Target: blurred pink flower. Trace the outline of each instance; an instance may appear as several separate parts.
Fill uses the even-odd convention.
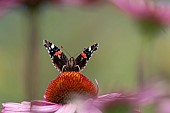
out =
[[[0,11],[2,11],[9,8],[13,7],[17,5],[19,6],[19,5],[28,7],[32,9],[36,8],[43,4],[44,3],[48,3],[48,2],[52,4],[54,3],[55,4],[61,4],[76,5],[81,5],[94,3],[98,1],[99,0],[0,0]]]
[[[163,3],[159,2],[156,2],[152,0],[111,0],[115,5],[121,9],[134,17],[138,19],[145,20],[149,20],[157,22],[157,23],[165,25],[170,24],[170,6],[167,2],[166,4],[162,2]]]
[[[137,95],[137,102],[140,106],[143,105],[141,106],[145,105],[152,104],[156,102],[158,98],[162,96],[163,94],[163,92],[160,92],[160,90],[153,88],[144,88],[144,89],[139,91]]]
[[[17,0],[0,0],[0,16],[2,16],[8,9],[13,7],[17,5]]]
[[[141,106],[146,106],[144,105],[154,104],[160,101],[159,100],[159,99],[166,96],[167,95],[169,90],[168,83],[164,80],[160,78],[155,79],[156,77],[153,79],[155,80],[149,79],[148,79],[147,83],[146,81],[144,87],[138,91],[138,93],[136,95],[138,101],[136,102]]]
[[[83,5],[83,4],[91,4],[91,3],[95,3],[97,0],[50,0],[56,3],[60,3],[60,4]],[[98,1],[99,1],[99,0]]]
[[[170,113],[170,103],[169,86],[168,81],[165,80],[159,77],[159,78],[154,77],[156,78],[152,79],[148,79],[148,80],[145,84],[143,88],[144,89],[141,89],[134,95],[131,97],[136,97],[136,102],[133,102],[137,105],[141,107],[150,105],[154,105],[155,107],[155,109],[156,113]]]
[[[157,108],[157,112],[160,113],[170,113],[170,97],[163,97],[165,98],[160,98],[158,102],[156,103],[158,103]]]

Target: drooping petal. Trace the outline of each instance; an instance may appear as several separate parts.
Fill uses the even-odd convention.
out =
[[[94,107],[100,108],[99,109],[103,112],[115,112],[117,108],[122,107],[122,111],[128,111],[132,113],[141,113],[138,107],[135,103],[136,103],[137,99],[136,95],[132,95],[126,96],[128,95],[123,95],[120,93],[113,93],[104,95],[98,97],[97,99],[93,100],[93,103]]]
[[[167,91],[169,91],[169,89],[168,85],[166,81],[159,79],[161,80],[150,80],[148,84],[146,81],[145,86],[145,87],[139,90],[139,91],[136,96],[137,98],[137,103],[140,105],[145,105],[152,104],[156,102],[157,102],[157,100],[161,97],[165,97],[163,96],[167,95]]]
[[[111,93],[109,94],[108,94],[100,96],[95,100],[93,101],[96,103],[102,103],[116,100],[117,99],[121,96],[121,93]]]
[[[50,112],[54,112],[60,109],[61,107],[62,109],[62,105],[49,102],[40,100],[35,100],[31,102],[32,107],[31,108],[32,113],[33,112],[46,113]]]
[[[153,89],[146,89],[141,91],[140,91],[138,95],[137,96],[138,100],[138,104],[143,105],[144,105],[147,104],[145,105],[153,103],[157,97],[157,92]]]
[[[2,103],[2,113],[8,113],[17,112],[30,113],[31,103],[29,102],[23,101],[25,102],[17,103],[10,102],[4,103]]]
[[[102,108],[107,104],[111,102],[113,102],[117,100],[117,98],[118,100],[121,95],[120,93],[110,93],[112,94],[108,94],[100,96],[97,98],[93,100],[93,105],[97,107],[98,108]]]
[[[93,103],[94,99],[89,99],[87,100],[77,100],[73,102],[77,105],[76,113],[102,113]]]
[[[75,104],[70,104],[72,103],[64,105],[63,104],[62,108],[61,108],[57,111],[54,113],[75,113],[76,111],[77,105]]]
[[[90,104],[89,105],[85,105],[82,107],[79,106],[77,110],[77,113],[102,113],[98,108]]]
[[[86,109],[77,110],[77,113],[102,113],[99,109],[95,108],[91,108],[93,109],[91,109],[86,110],[88,109],[84,110]]]

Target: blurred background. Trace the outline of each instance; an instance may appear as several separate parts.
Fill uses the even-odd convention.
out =
[[[137,63],[141,50],[142,35],[139,33],[135,23],[132,19],[125,15],[112,4],[104,3],[104,4],[81,6],[76,7],[67,5],[65,6],[47,4],[42,6],[37,16],[38,28],[38,37],[37,46],[39,52],[33,54],[38,58],[38,64],[34,69],[38,71],[38,75],[35,74],[36,84],[31,84],[33,83],[24,77],[26,71],[29,76],[29,69],[26,69],[26,62],[29,55],[28,49],[29,45],[30,19],[24,7],[13,9],[2,15],[0,19],[0,104],[3,102],[20,102],[28,99],[27,95],[26,82],[33,86],[37,87],[37,91],[35,95],[35,100],[41,99],[48,85],[59,73],[53,66],[46,49],[43,47],[42,40],[46,39],[52,42],[59,47],[63,46],[66,51],[73,56],[80,52],[85,48],[96,42],[100,44],[99,49],[94,54],[86,67],[82,72],[87,77],[95,83],[94,79],[97,79],[99,83],[99,95],[110,92],[120,91],[126,89],[124,92],[132,92],[138,89],[137,70]],[[170,68],[170,32],[167,28],[166,32],[163,32],[160,37],[154,40],[152,64],[152,74],[161,74],[169,79],[170,75],[169,66]],[[146,108],[145,113],[152,113],[152,107],[150,108]],[[34,65],[32,65],[33,69]]]

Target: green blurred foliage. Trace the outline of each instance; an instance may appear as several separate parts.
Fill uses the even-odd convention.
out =
[[[112,5],[106,4],[105,5],[96,7],[53,7],[47,6],[43,7],[41,11],[39,17],[39,35],[40,41],[38,44],[40,52],[40,56],[39,69],[40,70],[39,81],[34,85],[39,85],[39,98],[36,99],[41,99],[50,81],[54,79],[59,73],[53,66],[51,63],[51,61],[46,49],[43,47],[42,42],[43,39],[47,39],[55,43],[58,47],[62,46],[73,56],[81,52],[83,48],[87,47],[96,42],[100,44],[99,50],[95,53],[82,73],[94,82],[94,79],[97,79],[99,83],[99,90],[100,94],[111,92],[122,91],[129,92],[134,91],[137,87],[137,78],[136,73],[137,67],[137,59],[140,53],[141,41],[142,36],[138,32],[133,21],[125,15],[116,9]],[[24,73],[25,67],[24,69],[25,58],[27,54],[26,48],[28,35],[28,20],[27,16],[24,11],[18,10],[13,10],[4,15],[0,20],[0,103],[5,102],[19,102],[23,101],[25,97]],[[170,65],[170,40],[168,37],[170,36],[169,31],[162,33],[161,38],[156,38],[154,46],[154,72],[161,72],[168,76],[170,73],[169,69]]]
[[[116,102],[113,104],[108,105],[108,107],[104,109],[106,110],[102,112],[106,113],[133,113],[132,109],[132,105],[130,105],[130,102],[125,102],[125,100],[122,102]]]

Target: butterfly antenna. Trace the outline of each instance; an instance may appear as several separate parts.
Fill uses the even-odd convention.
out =
[[[65,52],[66,53],[69,55],[70,58],[71,56],[67,50],[62,46],[61,47]]]
[[[72,57],[78,56],[82,51],[82,50],[78,52]],[[88,48],[83,48],[85,49],[83,51],[86,49]]]

